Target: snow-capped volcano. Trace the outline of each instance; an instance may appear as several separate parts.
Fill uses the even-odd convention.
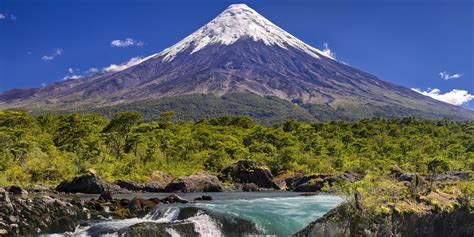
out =
[[[213,44],[219,44],[228,45],[233,44],[240,39],[248,38],[256,41],[260,41],[269,46],[278,46],[285,49],[289,46],[300,50],[316,58],[323,56],[331,58],[331,56],[319,50],[308,45],[282,29],[271,22],[251,8],[244,4],[232,4],[213,20],[195,32],[176,44],[156,56],[164,56],[163,61],[170,61],[179,53],[189,48],[192,48],[191,54]]]
[[[356,117],[414,115],[429,118],[451,117],[462,118],[474,118],[473,113],[422,95],[407,88],[383,81],[372,75],[339,62],[326,53],[310,46],[274,24],[243,3],[230,6],[208,23],[174,45],[160,52],[126,65],[117,66],[115,70],[80,79],[63,81],[42,88],[23,90],[12,90],[0,94],[0,108],[22,107],[43,109],[92,108],[128,103],[149,99],[175,98],[191,94],[209,94],[220,96],[237,92],[251,93],[261,96],[272,96],[308,107],[314,105],[325,106],[324,114],[328,111],[350,111]],[[278,113],[273,110],[267,113]]]

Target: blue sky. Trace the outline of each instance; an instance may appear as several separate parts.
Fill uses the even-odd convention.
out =
[[[293,1],[271,0],[237,1],[215,0],[162,1],[140,0],[131,1],[119,0],[115,1],[85,0],[81,1],[45,0],[28,1],[24,0],[0,0],[0,91],[17,88],[40,87],[70,77],[85,75],[96,69],[100,70],[112,64],[124,63],[134,57],[146,56],[165,49],[204,25],[232,3],[245,3],[276,24],[312,46],[323,49],[326,42],[337,59],[376,75],[385,80],[411,88],[417,88],[433,96],[474,110],[474,63],[473,59],[474,45],[473,33],[474,7],[472,0],[359,0],[321,0]]]

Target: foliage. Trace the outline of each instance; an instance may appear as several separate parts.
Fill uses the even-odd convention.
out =
[[[0,111],[0,185],[16,184],[56,184],[64,179],[91,169],[108,179],[123,178],[146,181],[153,171],[160,170],[168,172],[175,176],[192,174],[202,170],[217,173],[224,167],[238,160],[248,159],[268,167],[274,174],[291,173],[336,173],[345,171],[383,173],[394,167],[399,167],[407,171],[433,174],[430,163],[435,159],[444,161],[442,167],[454,170],[470,170],[474,165],[474,121],[458,122],[446,120],[432,121],[409,118],[387,119],[366,119],[352,122],[342,121],[304,123],[293,120],[271,126],[259,125],[246,116],[226,116],[192,122],[174,120],[177,114],[165,110],[158,113],[156,120],[144,122],[141,114],[134,112],[116,113],[111,120],[101,115],[72,113],[59,115],[47,114],[32,116],[23,111]],[[435,166],[437,171],[442,166]]]

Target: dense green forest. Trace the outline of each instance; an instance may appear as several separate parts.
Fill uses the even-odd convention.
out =
[[[356,121],[343,121],[302,123],[292,120],[272,126],[259,125],[247,117],[222,117],[190,122],[174,120],[174,112],[163,112],[153,121],[145,122],[141,114],[134,112],[116,113],[111,120],[101,115],[72,113],[59,115],[47,114],[34,116],[22,111],[1,111],[0,116],[0,186],[14,183],[26,185],[39,184],[53,184],[82,172],[93,170],[108,179],[121,178],[142,181],[146,181],[154,170],[166,171],[175,176],[191,174],[200,171],[218,172],[224,167],[240,159],[249,159],[266,166],[275,174],[290,173],[333,173],[351,171],[361,173],[370,172],[385,172],[394,167],[409,171],[428,173],[428,163],[436,159],[446,161],[450,170],[472,170],[474,165],[474,121],[464,122],[419,120],[411,117],[394,119],[367,119]]]
[[[344,120],[356,120],[375,117],[392,118],[397,118],[409,116],[414,116],[419,118],[436,119],[441,119],[447,117],[433,112],[422,111],[389,105],[361,104],[357,106],[352,105],[345,107],[341,105],[337,108],[323,104],[306,104],[299,100],[288,101],[272,96],[260,96],[255,94],[242,92],[238,93],[230,93],[219,97],[211,94],[194,94],[138,101],[134,102],[109,106],[105,106],[90,108],[79,110],[70,109],[66,112],[82,112],[87,113],[91,111],[111,118],[116,113],[122,111],[133,111],[141,113],[144,117],[146,121],[157,119],[160,111],[175,111],[175,119],[182,121],[194,121],[230,115],[233,116],[249,116],[257,122],[261,124],[272,125],[292,119],[305,122]],[[463,116],[452,112],[448,119],[463,120]],[[44,112],[44,108],[39,108],[38,113]]]

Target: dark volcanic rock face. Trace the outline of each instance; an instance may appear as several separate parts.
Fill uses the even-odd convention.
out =
[[[119,186],[108,183],[99,176],[91,173],[80,175],[75,177],[70,181],[63,181],[56,187],[56,191],[60,192],[71,193],[78,193],[97,194],[101,194],[106,191],[113,192],[111,193],[128,192],[120,188]]]
[[[245,184],[253,184],[261,188],[275,189],[279,190],[280,186],[274,181],[274,178],[269,169],[261,167],[250,161],[246,160],[242,160],[222,170],[222,179],[230,178],[231,180]],[[248,192],[253,188],[249,188]]]
[[[446,237],[473,236],[474,232],[474,215],[468,207],[464,206],[457,206],[454,210],[445,212],[443,211],[430,211],[422,213],[394,213],[389,215],[381,216],[375,220],[369,221],[364,221],[353,212],[348,204],[343,204],[330,211],[321,218],[311,223],[302,230],[292,235],[295,237],[317,237],[336,236],[340,237],[359,236],[373,237],[392,236],[421,237]]]

